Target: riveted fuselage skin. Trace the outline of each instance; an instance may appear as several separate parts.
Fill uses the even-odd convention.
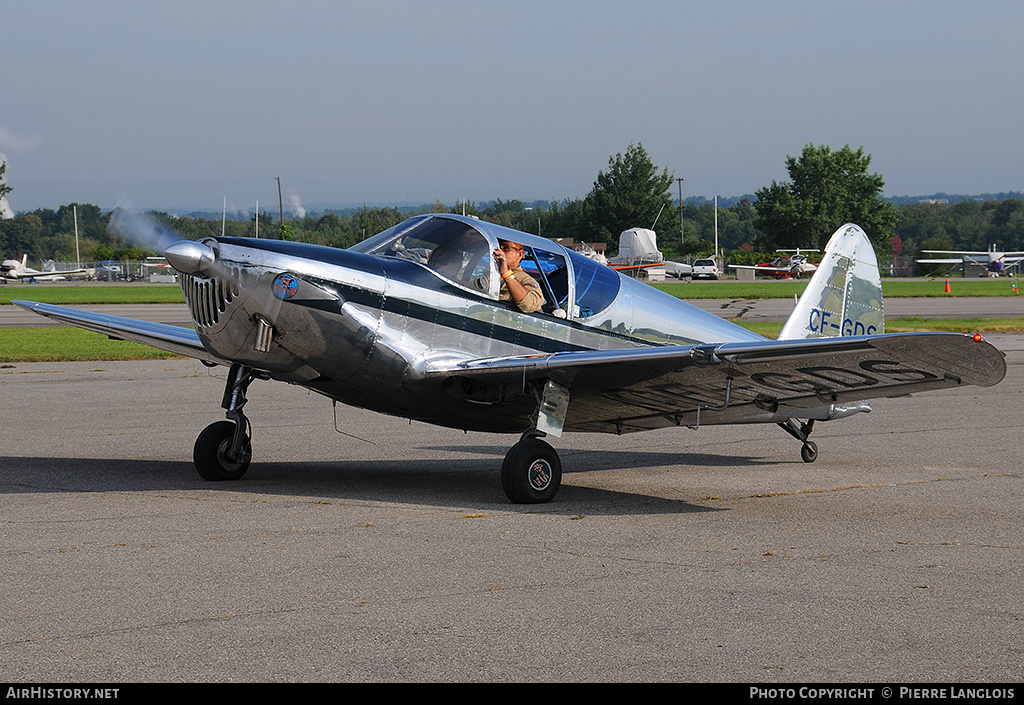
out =
[[[564,265],[566,284],[557,294],[564,317],[548,312],[525,314],[497,298],[497,269],[484,273],[476,289],[455,283],[423,263],[375,254],[274,240],[210,238],[201,242],[214,252],[216,265],[198,274],[183,274],[182,287],[203,345],[218,357],[258,369],[273,378],[300,384],[343,403],[431,423],[470,430],[519,433],[531,427],[538,403],[533,391],[515,383],[484,387],[456,377],[440,379],[423,374],[434,364],[552,352],[765,340],[760,336],[543,239],[473,219],[435,214],[442,226],[472,227],[492,250],[502,238],[516,241]]]

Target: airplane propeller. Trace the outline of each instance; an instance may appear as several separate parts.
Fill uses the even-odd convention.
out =
[[[168,246],[164,251],[163,255],[174,269],[184,274],[207,276],[215,274],[218,268],[214,251],[209,247],[203,244],[187,240],[180,240]]]

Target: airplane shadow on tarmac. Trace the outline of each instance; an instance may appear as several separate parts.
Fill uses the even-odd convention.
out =
[[[584,509],[589,514],[646,514],[718,511],[722,509],[698,505],[685,498],[576,485],[572,480],[574,473],[615,473],[641,468],[668,468],[690,473],[699,468],[729,467],[750,468],[776,464],[771,461],[724,455],[595,450],[568,450],[563,453],[563,485],[556,500],[546,505],[515,505],[508,502],[500,486],[500,463],[506,449],[503,445],[448,448],[422,448],[428,451],[448,450],[492,456],[496,459],[451,458],[317,461],[313,462],[253,462],[246,476],[235,482],[210,482],[200,479],[191,462],[96,458],[0,457],[0,495],[50,492],[201,491],[324,497],[329,499],[391,502],[443,506],[492,505],[507,510],[575,514]],[[643,469],[635,473],[635,484],[643,485]]]

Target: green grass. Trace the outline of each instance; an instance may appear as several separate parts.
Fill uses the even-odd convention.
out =
[[[808,280],[791,280],[742,282],[724,280],[718,281],[657,283],[652,286],[682,299],[752,299],[791,298],[804,292]],[[1014,280],[1005,278],[995,279],[973,279],[949,278],[951,293],[945,293],[945,279],[898,279],[882,280],[883,296],[891,298],[1019,296],[1013,289]],[[1017,288],[1024,289],[1024,279]]]
[[[165,284],[133,283],[120,285],[91,285],[69,286],[45,284],[7,284],[0,287],[0,305],[9,304],[15,299],[62,305],[103,304],[150,304],[183,303],[184,298],[178,285]]]
[[[183,303],[183,298],[178,285],[141,283],[102,285],[61,285],[41,284],[7,284],[0,287],[0,305],[9,304],[13,298],[62,305],[91,304],[144,304]],[[809,280],[761,280],[753,282],[741,282],[725,280],[713,282],[669,282],[652,285],[681,299],[750,299],[791,298],[802,293]],[[883,281],[883,295],[888,298],[958,296],[968,297],[1015,296],[1012,279],[974,279],[950,278],[951,294],[945,294],[945,278],[929,279],[891,279]],[[1024,289],[1024,280],[1019,287]]]
[[[950,332],[970,334],[977,333],[985,334],[1016,333],[1024,332],[1024,318],[948,318],[897,317],[886,320],[886,333],[909,332]],[[775,339],[783,327],[783,322],[747,322],[733,321],[745,328],[766,337]]]
[[[64,326],[33,328],[0,328],[0,363],[26,362],[81,361],[102,360],[106,361],[174,358],[180,356],[137,343],[110,339],[100,333]]]
[[[175,358],[180,356],[137,343],[113,340],[101,334],[67,326],[32,328],[0,328],[0,363],[86,361],[108,361]],[[1000,318],[928,319],[916,317],[903,317],[886,320],[886,332],[910,332],[933,331],[990,334],[1024,332],[1024,318]],[[736,322],[761,335],[774,339],[783,327],[783,322]]]
[[[1024,318],[1017,317],[1005,318],[969,318],[957,319],[910,317],[897,317],[886,321],[886,332],[924,332],[928,331],[991,334],[1024,332]]]
[[[0,363],[27,362],[162,359],[179,356],[136,343],[112,340],[100,334],[66,326],[0,329]],[[150,284],[67,286],[43,284],[13,284],[0,287],[0,304],[9,304],[13,298],[64,305],[99,304],[181,303],[183,299],[179,286]],[[684,299],[712,298],[743,299],[790,298],[801,293],[808,281],[774,281],[736,282],[727,280],[715,282],[687,282],[656,284],[657,288]],[[969,279],[950,278],[952,294],[945,294],[945,279],[883,280],[883,293],[887,297],[956,296],[1013,296],[1012,280]],[[995,318],[933,319],[907,317],[888,319],[886,325],[887,332],[935,331],[992,334],[1024,331],[1024,318]],[[736,322],[768,338],[775,338],[781,329],[782,322]]]

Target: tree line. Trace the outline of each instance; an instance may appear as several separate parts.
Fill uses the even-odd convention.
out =
[[[787,157],[788,182],[773,183],[754,194],[715,203],[703,198],[686,199],[680,209],[674,174],[655,165],[641,144],[631,144],[625,152],[610,157],[607,170],[600,171],[590,192],[584,198],[530,202],[499,199],[489,203],[427,204],[417,207],[368,207],[320,211],[282,220],[266,211],[240,219],[224,219],[207,214],[180,216],[158,211],[147,214],[183,238],[196,240],[208,236],[277,237],[344,249],[419,212],[459,212],[547,238],[571,238],[577,242],[604,243],[610,255],[616,253],[619,233],[634,226],[655,229],[660,250],[672,260],[713,254],[716,235],[720,252],[733,264],[764,262],[778,248],[822,249],[831,233],[846,221],[860,224],[870,236],[880,261],[910,260],[921,250],[985,250],[995,243],[1003,251],[1024,250],[1024,201],[1017,193],[998,200],[951,200],[896,204],[881,197],[883,178],[870,172],[870,156],[859,149],[807,145],[799,157]],[[104,212],[93,204],[67,204],[55,210],[40,209],[0,221],[0,250],[6,260],[26,254],[33,260],[85,261],[141,259],[154,253],[109,224],[118,212]],[[0,179],[0,195],[13,190]]]

